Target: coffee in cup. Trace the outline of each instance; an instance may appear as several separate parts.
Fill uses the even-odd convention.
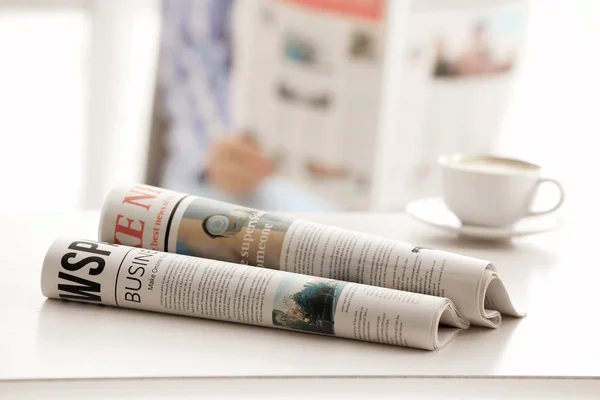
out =
[[[469,156],[457,154],[440,157],[439,162],[441,169],[443,199],[450,210],[466,225],[471,225],[495,227],[506,227],[514,224],[524,217],[547,214],[556,210],[562,206],[565,196],[563,186],[557,180],[541,177],[541,167],[537,165],[520,160],[486,155],[477,155]],[[554,184],[559,188],[560,195],[555,205],[551,209],[540,211],[533,211],[531,207],[537,195],[539,186],[546,182]]]

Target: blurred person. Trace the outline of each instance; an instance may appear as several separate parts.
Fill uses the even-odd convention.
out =
[[[472,75],[488,73],[493,70],[493,61],[486,26],[482,23],[477,23],[472,32],[472,37],[469,49],[460,57],[457,63],[457,72],[461,75]]]
[[[474,75],[489,74],[510,71],[517,57],[517,50],[510,51],[504,59],[496,60],[494,56],[488,35],[488,29],[484,22],[476,24],[472,32],[472,39],[469,50],[458,59],[457,66],[457,73],[461,75]]]
[[[159,81],[159,93],[168,121],[167,144],[167,158],[161,184],[168,188],[257,208],[296,211],[321,211],[335,209],[330,204],[297,188],[276,176],[275,164],[248,132],[241,131],[232,124],[231,99],[231,76],[233,59],[232,26],[233,0],[164,0]]]
[[[435,57],[434,76],[441,77],[472,76],[506,72],[511,70],[517,58],[518,54],[516,49],[509,52],[504,59],[496,60],[494,58],[488,35],[488,29],[484,23],[480,22],[475,25],[471,32],[471,38],[467,48],[454,62],[450,60],[447,53],[446,44],[442,38],[438,38],[435,44]]]

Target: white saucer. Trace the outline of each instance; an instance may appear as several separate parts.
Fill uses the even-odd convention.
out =
[[[459,234],[464,236],[495,240],[536,234],[546,232],[557,229],[562,225],[562,221],[557,215],[551,214],[543,216],[531,217],[525,218],[513,226],[500,228],[480,226],[464,225],[459,220],[447,207],[442,198],[436,197],[416,200],[409,203],[406,208],[407,213],[414,218],[419,221],[446,231]]]

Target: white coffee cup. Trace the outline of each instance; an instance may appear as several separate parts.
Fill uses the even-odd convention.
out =
[[[495,227],[505,227],[510,226],[527,216],[536,216],[550,213],[561,207],[564,201],[565,195],[562,185],[557,180],[541,177],[541,167],[537,165],[520,160],[486,155],[464,155],[457,154],[440,157],[439,162],[441,169],[443,198],[450,210],[466,225],[473,225]],[[549,209],[541,211],[534,211],[530,208],[537,195],[539,186],[547,182],[556,185],[560,193],[557,203]]]

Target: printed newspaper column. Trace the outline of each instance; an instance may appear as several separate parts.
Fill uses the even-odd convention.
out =
[[[444,345],[469,325],[448,299],[261,268],[124,246],[74,239],[57,239],[50,248],[44,260],[41,284],[45,297],[190,316],[315,333],[368,341],[433,350]]]
[[[266,212],[144,185],[130,185],[113,190],[105,201],[100,222],[99,237],[101,241],[212,259],[364,284],[447,298],[454,302],[462,314],[473,324],[496,328],[501,322],[501,314],[518,317],[524,315],[516,310],[494,266],[488,261],[351,231],[302,220],[284,217]]]

